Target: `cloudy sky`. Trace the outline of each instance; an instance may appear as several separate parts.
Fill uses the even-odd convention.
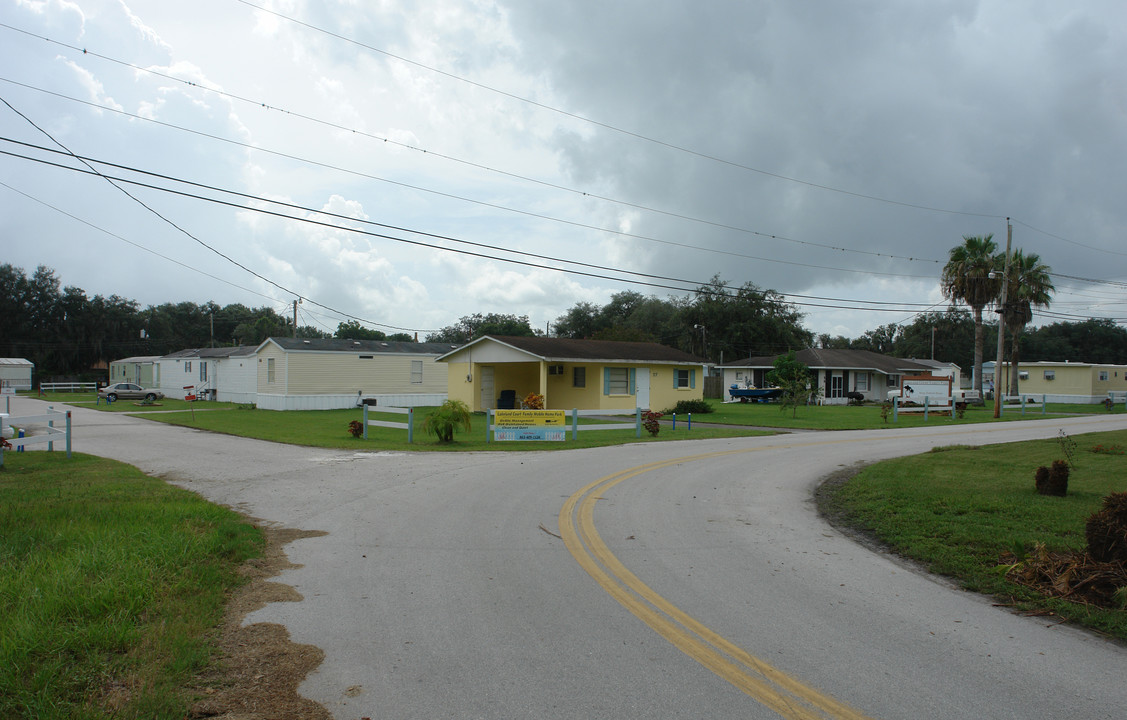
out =
[[[30,273],[41,263],[90,295],[118,294],[146,305],[187,300],[287,308],[301,296],[300,322],[331,330],[347,315],[386,331],[433,331],[475,312],[526,314],[541,329],[579,301],[605,304],[616,291],[678,296],[713,277],[774,289],[798,304],[811,331],[851,337],[944,303],[937,282],[947,251],[965,235],[993,234],[1004,245],[1009,216],[1015,244],[1053,267],[1058,292],[1046,322],[1093,317],[1127,318],[1127,5],[1120,0],[1069,2],[636,0],[380,0],[0,0],[0,138],[0,257]],[[104,174],[161,188],[127,184],[46,164],[89,170],[64,148]]]

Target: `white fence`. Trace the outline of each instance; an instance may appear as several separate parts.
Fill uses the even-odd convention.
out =
[[[13,428],[13,437],[5,441],[17,452],[21,452],[24,446],[47,443],[49,452],[54,450],[54,440],[60,439],[65,440],[67,457],[71,458],[71,411],[57,411],[50,407],[44,415],[12,417],[7,413],[0,413],[0,439],[6,436],[5,428],[9,426]],[[20,437],[18,435],[27,433],[27,426],[40,425],[45,426],[45,434]],[[3,445],[0,443],[0,467],[3,467]],[[55,422],[62,422],[64,427],[56,427]]]
[[[413,442],[413,422],[414,408],[410,407],[394,407],[388,406],[378,407],[374,412],[397,414],[407,414],[407,423],[390,421],[372,420],[369,419],[369,404],[363,405],[363,438],[368,439],[368,426],[402,429],[406,429],[408,434],[407,440],[409,444]]]
[[[97,383],[93,382],[61,382],[49,383],[45,382],[40,384],[40,392],[97,392]]]

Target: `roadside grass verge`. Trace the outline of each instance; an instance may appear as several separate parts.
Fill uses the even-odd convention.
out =
[[[237,567],[261,551],[261,533],[231,511],[209,503],[198,496],[147,476],[131,466],[87,455],[37,452],[10,453],[0,474],[0,677],[0,717],[25,719],[185,718],[190,700],[183,689],[209,661],[216,626],[221,621],[228,592],[240,583]]]
[[[818,506],[834,522],[868,534],[901,555],[921,563],[932,572],[951,577],[966,589],[992,596],[1002,603],[1029,613],[1050,613],[1127,641],[1127,611],[1097,607],[1044,596],[1027,587],[1006,580],[1001,566],[1009,552],[1021,560],[1040,542],[1051,552],[1082,552],[1086,549],[1085,524],[1089,516],[1100,509],[1102,498],[1110,493],[1127,491],[1127,456],[1092,451],[1096,447],[1127,446],[1127,431],[1076,435],[1075,464],[1065,498],[1042,496],[1034,491],[1035,468],[1066,457],[1059,440],[1043,440],[991,446],[938,448],[932,453],[886,461],[868,467],[846,482],[822,488]]]
[[[167,396],[151,405],[141,405],[141,400],[121,399],[112,403],[99,399],[95,393],[50,392],[40,395],[33,393],[21,393],[28,397],[50,403],[72,404],[95,409],[105,412],[122,412],[135,413],[155,411],[194,410],[229,410],[241,407],[249,407],[230,402],[208,401],[189,402],[179,398]]]
[[[642,442],[753,436],[772,433],[737,426],[720,428],[704,427],[695,422],[690,431],[681,417],[676,430],[663,425],[657,437],[651,437],[644,429],[639,439],[634,430],[580,431],[576,440],[572,439],[569,424],[566,441],[486,442],[486,414],[474,413],[470,432],[457,432],[453,443],[441,444],[433,435],[422,432],[424,419],[434,408],[415,408],[413,443],[407,444],[407,430],[369,426],[368,439],[354,438],[348,433],[349,421],[362,421],[362,409],[307,411],[274,411],[254,409],[240,409],[229,412],[196,413],[194,419],[190,413],[149,414],[146,419],[245,437],[305,446],[375,451],[519,451],[576,449]],[[406,415],[370,412],[369,419],[406,423]],[[593,418],[580,418],[580,425],[587,426],[628,421],[625,416],[617,421],[603,421]]]
[[[1038,419],[1058,417],[1062,414],[1106,414],[1106,409],[1097,405],[1070,405],[1054,404],[1046,406],[1046,414],[1041,415],[1041,406],[1027,405],[1024,415],[1018,406],[1007,406],[998,420],[993,417],[993,406],[969,406],[962,419],[930,410],[926,422],[923,412],[899,412],[895,423],[890,411],[884,419],[879,405],[848,406],[844,405],[801,406],[792,418],[792,410],[782,410],[778,403],[725,403],[715,400],[708,400],[715,412],[694,416],[694,421],[710,423],[794,429],[843,430],[916,427],[933,427],[937,425],[953,425]]]

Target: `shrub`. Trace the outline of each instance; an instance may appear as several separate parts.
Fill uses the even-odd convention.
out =
[[[460,427],[468,432],[471,428],[471,412],[466,404],[459,400],[447,400],[444,404],[430,413],[426,418],[422,427],[424,432],[433,432],[441,443],[452,442],[455,430]]]
[[[363,423],[357,420],[353,420],[349,422],[348,429],[349,433],[355,438],[360,438],[363,434],[364,430]]]
[[[644,411],[642,414],[642,427],[651,434],[651,436],[657,436],[660,430],[660,426],[659,421],[662,416],[661,413],[650,411]]]
[[[1042,466],[1037,468],[1035,475],[1035,487],[1037,492],[1043,495],[1064,497],[1067,493],[1067,488],[1070,471],[1068,462],[1063,460],[1054,460],[1050,468]]]
[[[706,414],[714,411],[712,406],[707,401],[701,400],[679,400],[673,408],[665,410],[663,414],[686,414],[691,413]]]
[[[523,406],[527,409],[539,410],[545,407],[543,395],[532,392],[525,397],[523,401]]]
[[[1097,562],[1127,562],[1127,492],[1109,494],[1104,499],[1103,509],[1089,517],[1086,524],[1086,535],[1089,553]]]

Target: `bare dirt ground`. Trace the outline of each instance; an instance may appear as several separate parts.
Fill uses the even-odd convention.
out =
[[[293,644],[284,625],[265,623],[243,626],[245,616],[269,603],[302,600],[301,596],[293,587],[269,580],[284,570],[296,566],[289,562],[283,550],[285,545],[297,539],[322,535],[322,532],[274,528],[261,525],[266,541],[263,555],[247,563],[241,570],[249,581],[231,597],[221,629],[219,641],[221,652],[213,668],[197,678],[191,690],[202,698],[190,708],[189,718],[213,718],[220,720],[332,720],[330,713],[322,706],[298,695],[297,688],[304,678],[323,661],[323,653],[316,646]]]

